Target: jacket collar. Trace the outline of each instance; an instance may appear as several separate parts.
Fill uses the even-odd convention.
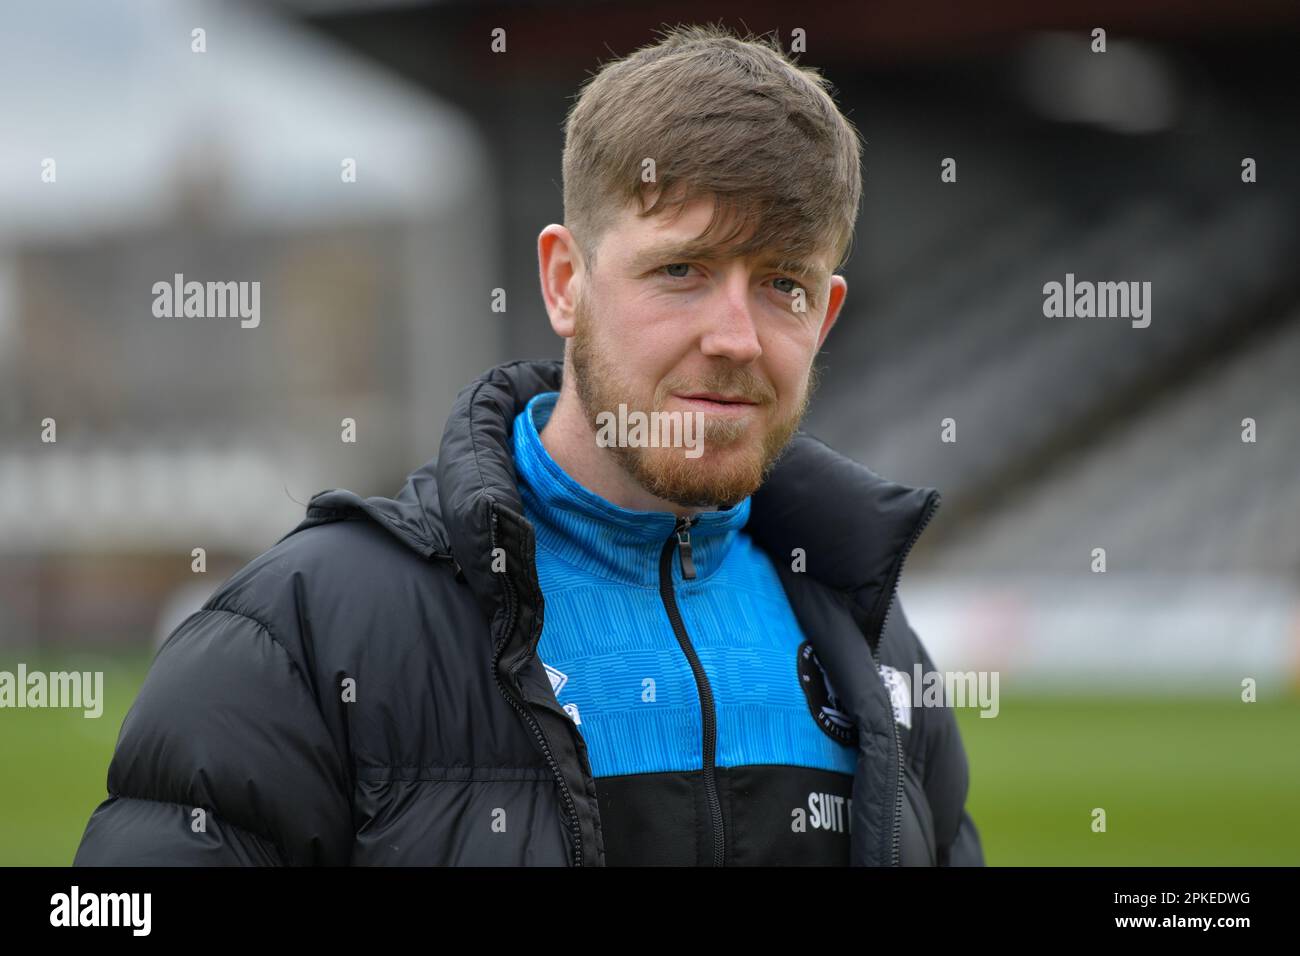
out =
[[[447,421],[437,457],[412,473],[396,498],[361,498],[351,492],[331,489],[311,497],[306,519],[294,530],[362,512],[422,556],[454,560],[486,611],[493,614],[506,600],[503,577],[492,568],[496,520],[506,511],[512,524],[528,527],[510,446],[514,420],[535,394],[560,390],[563,367],[561,360],[518,360],[493,367],[460,391]],[[800,429],[794,436],[760,488],[751,497],[747,531],[780,567],[797,567],[850,602],[870,638],[877,641],[902,561],[939,504],[939,493],[932,488],[907,486],[887,480]]]

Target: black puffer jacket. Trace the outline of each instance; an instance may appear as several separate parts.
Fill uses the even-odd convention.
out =
[[[602,865],[605,861],[600,812],[583,740],[557,700],[535,651],[543,614],[530,526],[523,516],[509,444],[512,421],[534,394],[560,388],[562,363],[545,361],[500,365],[461,391],[436,458],[412,474],[395,500],[330,490],[312,497],[305,521],[226,582],[164,643],[122,728],[108,776],[109,797],[93,812],[76,857],[77,865],[293,864]],[[936,491],[894,485],[800,431],[754,498],[747,533],[772,556],[796,616],[857,728],[858,757],[852,786],[849,862],[854,865],[983,864],[979,835],[965,810],[967,763],[951,708],[914,708],[899,721],[879,664],[912,676],[914,663],[934,667],[893,596],[904,557],[939,503]],[[807,555],[806,572],[788,570],[795,547]],[[505,572],[491,570],[496,546],[506,552]]]

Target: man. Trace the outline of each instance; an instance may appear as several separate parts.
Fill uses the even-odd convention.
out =
[[[685,28],[600,71],[570,113],[564,158],[566,226],[548,225],[538,240],[542,292],[553,329],[567,341],[564,360],[499,365],[460,392],[435,459],[413,473],[394,500],[333,490],[314,495],[303,523],[224,584],[164,645],[123,728],[109,774],[109,797],[93,814],[76,858],[79,864],[148,863],[607,865],[982,865],[979,836],[965,808],[967,763],[951,710],[912,707],[904,676],[933,665],[894,597],[903,559],[939,503],[936,491],[892,484],[798,430],[814,384],[814,358],[839,314],[847,288],[840,275],[860,197],[860,142],[813,72],[792,66],[776,47],[711,28]],[[632,412],[668,422],[666,443],[609,423]]]

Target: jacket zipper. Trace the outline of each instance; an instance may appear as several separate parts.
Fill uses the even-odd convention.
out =
[[[899,866],[901,859],[901,818],[904,782],[903,757],[900,737],[891,699],[889,710],[895,744],[896,772],[896,795],[894,812],[890,866]],[[882,621],[879,633],[881,641],[897,592],[903,565],[913,546],[938,509],[940,499],[936,492],[930,499],[922,519],[917,525],[900,553],[891,586],[890,595]],[[874,663],[883,680],[883,674],[877,650],[869,645]]]
[[[692,558],[689,530],[698,516],[678,516],[672,535],[665,542],[660,557],[660,593],[676,637],[691,666],[700,698],[703,726],[704,780],[711,821],[713,866],[723,866],[725,861],[725,847],[722,814],[716,779],[715,759],[716,739],[716,718],[711,690],[707,677],[686,632],[674,594],[672,579],[672,559],[675,546],[681,560],[683,579],[695,579],[696,573]]]
[[[576,808],[569,789],[543,731],[531,710],[508,691],[500,677],[499,666],[500,658],[514,626],[517,612],[517,598],[513,585],[508,576],[503,576],[509,601],[507,623],[504,632],[505,636],[495,650],[492,662],[493,677],[499,691],[530,727],[539,744],[550,769],[559,787],[565,806],[565,822],[570,831],[573,841],[572,863],[576,868],[583,865],[581,829]],[[491,543],[493,548],[497,547],[497,513],[492,507],[491,516]]]
[[[682,570],[683,579],[696,579],[696,573],[693,561],[689,529],[694,521],[696,516],[678,517],[674,533],[677,541]]]
[[[899,866],[901,856],[901,809],[904,796],[901,739],[893,712],[893,704],[891,699],[890,706],[890,716],[895,746],[896,778],[896,789],[893,820],[890,866]],[[876,668],[881,677],[883,684],[884,678],[877,652],[872,650],[871,655]]]

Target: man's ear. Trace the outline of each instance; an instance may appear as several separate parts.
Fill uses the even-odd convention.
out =
[[[826,338],[837,319],[847,294],[847,283],[843,276],[833,275],[830,281],[826,314],[819,332],[817,350],[820,350]]]
[[[576,324],[575,305],[585,273],[580,250],[571,232],[564,225],[550,224],[539,233],[538,244],[539,270],[542,295],[552,327],[556,334],[567,339],[573,336]]]

